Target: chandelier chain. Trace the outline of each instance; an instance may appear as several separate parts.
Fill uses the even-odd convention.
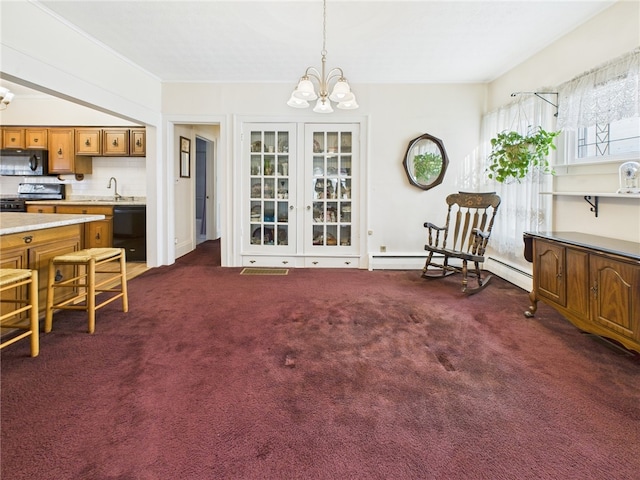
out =
[[[323,48],[321,53],[324,57],[327,53],[326,46],[326,0],[323,0]]]

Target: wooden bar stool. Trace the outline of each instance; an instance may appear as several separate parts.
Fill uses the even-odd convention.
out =
[[[121,248],[91,248],[53,257],[49,262],[46,312],[45,321],[45,332],[51,332],[53,314],[55,309],[82,310],[88,312],[88,333],[94,333],[95,327],[95,314],[96,310],[122,297],[123,312],[128,312],[128,303],[125,250]],[[74,271],[74,277],[67,279],[55,279],[58,274],[57,267],[64,265],[72,265],[77,267]],[[56,303],[54,299],[54,289],[73,289],[75,296]],[[96,295],[104,292],[112,294],[100,303],[96,304]],[[116,266],[116,271],[113,266],[109,269],[107,263]]]
[[[36,357],[39,353],[39,330],[38,315],[39,311],[38,300],[38,270],[20,269],[2,269],[0,271],[0,293],[2,297],[2,304],[13,304],[13,308],[9,309],[2,308],[2,313],[0,317],[0,325],[4,328],[14,328],[26,331],[0,344],[0,349],[29,336],[31,341],[31,356]],[[29,313],[28,324],[25,325],[25,320],[21,314],[28,311]]]

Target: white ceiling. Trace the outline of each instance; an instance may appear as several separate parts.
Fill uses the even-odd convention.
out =
[[[520,0],[502,1],[412,0],[408,1],[348,0],[327,0],[327,67],[341,66],[352,85],[360,83],[470,83],[492,81],[612,4],[616,0]],[[39,0],[42,6],[165,82],[286,82],[294,84],[307,66],[320,67],[320,52],[322,48],[322,0],[282,0],[84,1]]]

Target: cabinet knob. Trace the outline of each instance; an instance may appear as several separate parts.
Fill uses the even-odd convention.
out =
[[[38,143],[39,139],[38,138],[34,138],[33,141],[34,143]]]
[[[596,281],[591,289],[595,297],[597,298],[598,294],[598,285]]]
[[[141,139],[137,139],[136,144],[137,147],[141,147],[142,145]]]
[[[58,155],[62,155],[63,153],[62,148],[59,148],[58,152],[57,153]]]
[[[90,146],[91,144],[90,138],[86,138],[85,143],[86,146]]]
[[[100,240],[101,236],[100,238],[100,233],[98,233],[100,232],[96,233],[95,239],[98,240]]]
[[[119,139],[115,138],[112,143],[113,146],[116,147],[118,146],[118,140]]]
[[[24,237],[23,238],[24,242],[27,244],[31,243],[33,240],[33,236],[26,236]]]
[[[294,208],[293,204],[292,206],[291,204],[289,207],[290,210],[293,210]]]
[[[308,211],[311,210],[311,206],[308,205],[306,208]]]

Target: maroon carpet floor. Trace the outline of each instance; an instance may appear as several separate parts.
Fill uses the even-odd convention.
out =
[[[287,276],[241,276],[240,269],[214,267],[206,246],[169,267],[153,269],[130,281],[130,312],[121,313],[116,302],[98,312],[96,334],[86,334],[86,319],[76,311],[56,314],[53,333],[41,335],[41,356],[30,359],[26,341],[2,350],[1,470],[2,480],[79,479],[638,479],[640,470],[640,363],[581,333],[550,308],[541,304],[535,319],[524,319],[528,294],[497,277],[482,293],[466,298],[459,293],[459,279],[423,280],[417,271],[291,270]]]

